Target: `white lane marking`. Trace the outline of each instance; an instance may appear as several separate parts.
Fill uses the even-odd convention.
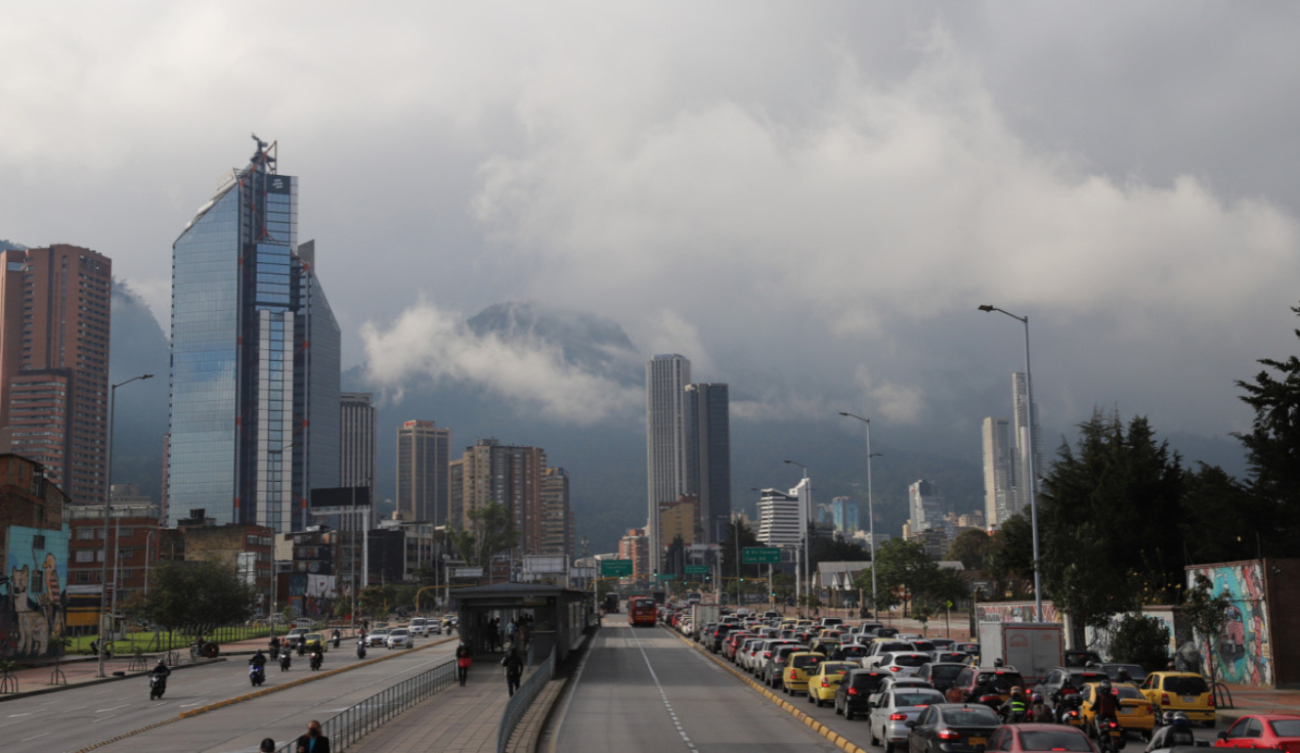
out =
[[[31,714],[33,712],[24,712],[26,713],[15,714],[9,715],[8,718],[13,718],[27,716]]]
[[[193,703],[180,705],[179,708],[187,708],[202,705],[209,702],[205,700],[201,700]]]
[[[634,636],[637,646],[642,654],[652,678],[659,692],[662,701],[679,734],[690,750],[695,751],[696,747],[689,737],[684,731],[661,683],[655,672],[641,641],[640,636]]]
[[[24,742],[34,740],[47,735],[51,734],[51,732],[46,732],[21,740]]]
[[[93,720],[92,719],[92,723],[96,723],[117,717],[119,715],[113,714],[107,716],[103,717],[98,717]]]
[[[103,709],[99,709],[94,713],[101,713],[118,709],[131,705],[128,703],[112,707]]]

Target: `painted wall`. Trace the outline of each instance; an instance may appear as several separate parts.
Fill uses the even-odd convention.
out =
[[[1025,602],[997,602],[977,603],[975,608],[977,622],[1061,622],[1061,615],[1051,601],[1043,601],[1043,614],[1040,618],[1035,611],[1035,604],[1032,600]]]
[[[1228,619],[1220,636],[1211,646],[1180,645],[1179,654],[1198,652],[1205,672],[1208,676],[1211,660],[1219,681],[1261,687],[1271,687],[1275,683],[1269,624],[1262,569],[1257,561],[1192,568],[1187,570],[1188,588],[1194,586],[1196,575],[1205,575],[1213,584],[1212,595],[1227,594],[1232,602],[1227,611]]]
[[[0,578],[0,656],[7,659],[53,655],[50,645],[51,638],[61,636],[65,632],[67,596],[66,591],[69,529],[66,525],[57,531],[11,525],[5,534],[5,553],[4,573]]]
[[[1175,656],[1178,647],[1190,639],[1189,632],[1177,617],[1177,609],[1169,606],[1149,606],[1142,609],[1140,613],[1145,616],[1157,618],[1170,633],[1168,649],[1171,656]],[[1085,636],[1088,648],[1097,652],[1104,658],[1111,659],[1110,648],[1114,633],[1125,615],[1114,615],[1106,627],[1102,628],[1085,627]],[[1193,668],[1185,669],[1180,668],[1180,671],[1200,671]]]

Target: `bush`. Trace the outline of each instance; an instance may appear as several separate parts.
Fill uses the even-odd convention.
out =
[[[1118,663],[1138,664],[1148,672],[1159,671],[1166,668],[1170,659],[1169,652],[1170,633],[1165,624],[1156,618],[1135,613],[1124,616],[1116,627],[1111,644],[1111,660]]]

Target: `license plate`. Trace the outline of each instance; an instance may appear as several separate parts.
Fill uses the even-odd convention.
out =
[[[986,745],[986,738],[982,737],[969,737],[968,740],[968,745],[973,746],[982,745]]]
[[[1122,714],[1130,714],[1134,713],[1135,710],[1130,708],[1122,708],[1118,711]]]
[[[1182,699],[1184,703],[1194,703],[1196,699],[1194,696],[1183,696]]]

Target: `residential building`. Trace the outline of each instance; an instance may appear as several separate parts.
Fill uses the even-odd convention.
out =
[[[116,586],[116,602],[118,610],[138,604],[147,592],[150,571],[156,569],[161,545],[158,507],[150,501],[120,503],[115,496],[110,512],[110,522],[105,546],[104,505],[69,505],[64,509],[69,531],[68,584],[80,586],[93,585],[97,591],[102,581],[106,554],[110,601],[114,596],[112,586]],[[69,626],[91,627],[97,624],[97,612],[85,611],[70,622]]]
[[[628,529],[626,535],[620,539],[618,555],[620,559],[630,559],[633,564],[633,572],[631,577],[621,579],[623,583],[636,582],[645,582],[653,579],[655,573],[649,569],[649,541],[644,528]]]
[[[340,440],[339,487],[371,487],[373,500],[373,487],[377,462],[377,435],[376,414],[372,393],[345,392],[340,394]]]
[[[762,489],[758,507],[759,526],[755,538],[765,546],[795,547],[800,545],[806,532],[806,516],[801,514],[802,510],[797,489],[787,493],[774,489]]]
[[[545,451],[540,448],[514,445],[502,445],[496,438],[479,439],[475,445],[467,447],[455,470],[455,476],[460,482],[460,489],[454,496],[463,517],[455,527],[467,529],[471,526],[469,515],[493,502],[499,503],[512,513],[519,538],[519,554],[539,554],[543,539],[542,480],[546,465]]]
[[[700,534],[701,522],[701,504],[698,498],[693,495],[681,495],[677,501],[661,503],[659,511],[660,531],[666,546],[671,546],[679,536],[687,547],[696,543]]]
[[[675,354],[655,355],[646,362],[647,427],[647,473],[648,497],[646,534],[649,550],[653,555],[652,567],[656,572],[664,543],[658,531],[658,507],[660,502],[675,502],[680,495],[689,493],[686,437],[685,388],[690,382],[690,361],[683,356]]]
[[[699,499],[699,513],[705,542],[716,543],[717,530],[724,527],[713,525],[711,521],[727,521],[731,512],[731,481],[728,385],[719,383],[686,384],[684,398],[688,493]],[[672,539],[664,537],[665,544]]]
[[[1029,396],[1030,386],[1024,373],[1013,373],[1013,401],[1015,456],[1015,485],[1017,489],[1015,502],[1011,509],[1011,514],[1022,511],[1030,503],[1029,494],[1031,474],[1041,473],[1042,463],[1040,430],[1036,405],[1030,405]],[[1032,457],[1030,453],[1031,444],[1032,444]]]
[[[917,541],[921,543],[926,554],[933,559],[942,560],[947,554],[951,546],[952,538],[945,527],[937,526],[919,531],[911,528],[910,523],[905,523],[903,529],[903,538],[907,541]]]
[[[437,427],[434,421],[413,420],[404,422],[397,430],[397,511],[404,520],[425,522],[435,525],[444,525],[447,521],[449,506],[449,483],[448,476],[450,429]]]
[[[95,251],[71,245],[55,245],[45,248],[0,251],[0,452],[13,452],[43,464],[46,479],[62,488],[76,503],[104,502],[106,471],[109,351],[112,261]]]
[[[847,537],[851,537],[859,531],[858,514],[858,503],[850,498],[841,496],[833,498],[831,506],[834,529]]]
[[[276,147],[260,141],[248,165],[227,175],[173,244],[171,405],[167,502],[169,523],[176,524],[193,509],[204,509],[215,521],[285,532],[307,528],[309,489],[339,486],[339,427],[340,332],[319,280],[314,241],[298,243],[298,178],[277,173]]]
[[[924,531],[934,527],[943,527],[944,518],[942,499],[933,483],[923,480],[919,480],[908,486],[910,520],[911,529],[917,532]]]
[[[541,486],[541,497],[540,534],[536,554],[572,556],[573,552],[572,538],[573,518],[570,506],[570,484],[569,477],[563,468],[545,468],[542,473]]]

